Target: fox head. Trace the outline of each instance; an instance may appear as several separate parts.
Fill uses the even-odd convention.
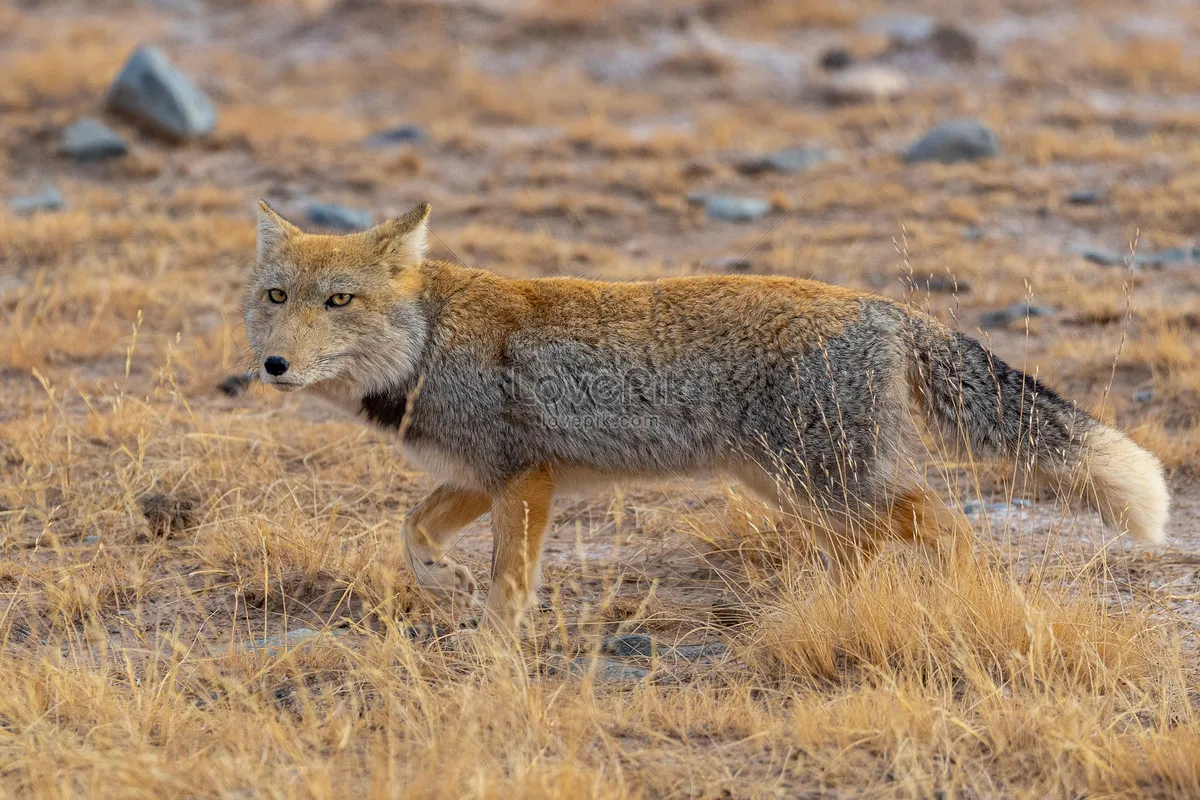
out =
[[[262,381],[284,392],[313,386],[335,394],[363,396],[406,381],[415,371],[429,332],[422,310],[420,269],[427,247],[428,203],[423,203],[404,216],[360,233],[338,236],[306,234],[259,201],[257,257],[245,298],[245,327]]]

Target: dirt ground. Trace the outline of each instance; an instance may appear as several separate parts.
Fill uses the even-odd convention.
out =
[[[34,215],[0,208],[0,633],[10,688],[0,691],[0,792],[46,796],[774,796],[1200,796],[1200,703],[1196,695],[1200,581],[1200,260],[1162,254],[1195,246],[1200,216],[1200,6],[1171,1],[975,0],[963,3],[528,0],[49,2],[0,6],[0,200],[57,187],[66,208]],[[979,339],[1155,451],[1168,468],[1175,504],[1164,547],[1119,540],[1088,509],[1031,492],[1012,468],[930,462],[931,480],[951,503],[974,505],[986,580],[904,594],[887,577],[849,597],[822,583],[804,538],[730,488],[711,481],[629,488],[559,500],[547,546],[538,652],[483,662],[405,635],[408,626],[461,619],[416,592],[397,552],[396,529],[430,482],[404,460],[397,442],[313,398],[219,389],[250,363],[239,311],[260,196],[306,228],[310,202],[337,202],[383,219],[429,200],[435,256],[514,275],[635,279],[729,271],[809,277],[908,299]],[[188,143],[166,142],[103,110],[103,94],[134,47],[155,43],[214,100],[216,131]],[[716,664],[651,664],[647,680],[578,679],[552,665],[617,632],[649,632],[665,645],[722,641],[731,651]],[[936,123],[974,117],[996,132],[999,155],[960,163],[906,163],[903,151]],[[829,87],[848,73],[820,65],[835,47],[908,83],[899,96],[833,102]],[[130,144],[127,156],[83,163],[61,153],[62,128],[87,115],[105,121]],[[771,209],[747,223],[712,219],[695,195],[766,199]],[[757,157],[793,146],[826,150],[830,157],[796,174],[747,167]],[[491,548],[486,517],[463,534],[453,553],[486,582]],[[896,14],[923,15],[968,37],[903,35]],[[993,326],[987,314],[1027,300],[1047,313]],[[890,604],[931,614],[886,625],[865,611]],[[321,645],[292,650],[269,638],[305,627]],[[400,125],[419,126],[419,138],[379,145],[371,136]]]

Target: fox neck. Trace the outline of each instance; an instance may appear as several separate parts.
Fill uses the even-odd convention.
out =
[[[363,411],[368,400],[379,403],[381,398],[400,398],[402,404],[416,386],[430,359],[430,352],[435,346],[432,340],[441,315],[453,306],[456,295],[477,279],[490,273],[442,261],[427,260],[419,268],[419,289],[410,302],[397,305],[392,314],[395,329],[403,333],[395,343],[384,343],[366,359],[361,359],[355,374],[313,384],[310,390],[329,401],[356,414]]]
[[[328,380],[312,384],[309,389],[324,399],[355,413],[362,409],[364,399],[371,396],[405,394],[414,386],[428,359],[431,333],[434,323],[430,300],[424,292],[408,301],[398,304],[390,311],[394,335],[357,359],[353,372]]]
[[[407,351],[415,356],[410,363],[398,364],[389,372],[390,380],[378,381],[370,385],[358,384],[353,390],[342,395],[340,403],[384,428],[403,429],[405,417],[421,391],[421,380],[438,361],[437,352],[445,337],[442,327],[448,317],[452,319],[465,313],[462,307],[463,293],[474,281],[493,275],[485,270],[473,269],[444,261],[428,260],[420,266],[421,284],[420,301],[416,306],[423,316],[418,325],[415,319],[411,328],[421,332],[421,347]]]

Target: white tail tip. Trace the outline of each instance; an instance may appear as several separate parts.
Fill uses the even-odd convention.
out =
[[[1156,457],[1133,442],[1121,432],[1105,426],[1098,426],[1087,434],[1083,468],[1099,510],[1106,520],[1117,525],[1142,541],[1158,545],[1165,540],[1170,498],[1162,466]]]

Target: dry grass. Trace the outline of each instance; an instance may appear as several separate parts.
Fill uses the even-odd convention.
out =
[[[1131,14],[1153,13],[1194,27],[1195,11],[1155,0],[1133,13],[1099,2],[985,0],[979,19],[1057,19],[1039,36],[1020,34],[973,66],[932,65],[922,52],[896,58],[918,87],[896,104],[826,108],[805,98],[820,49],[842,41],[860,57],[893,59],[882,39],[854,32],[876,3],[701,2],[331,3],[321,0],[220,1],[185,44],[172,38],[180,21],[150,4],[53,2],[0,7],[0,168],[5,198],[54,182],[69,201],[63,212],[21,217],[0,211],[0,744],[2,796],[193,797],[1194,797],[1200,795],[1200,660],[1196,640],[1196,477],[1200,467],[1199,271],[1192,265],[1132,273],[1087,264],[1067,247],[1080,242],[1116,251],[1192,246],[1197,223],[1196,58],[1185,46],[1122,33]],[[908,298],[973,333],[983,312],[1031,297],[1058,314],[986,333],[994,349],[1130,431],[1169,466],[1178,505],[1169,548],[1152,554],[1111,538],[1092,515],[1045,496],[1028,509],[973,515],[980,538],[975,558],[943,571],[902,549],[888,550],[849,591],[830,587],[804,531],[719,483],[611,492],[558,505],[546,564],[548,605],[518,649],[467,648],[409,638],[409,625],[453,626],[460,618],[415,590],[398,551],[396,530],[429,481],[408,467],[396,442],[301,396],[220,394],[217,381],[247,365],[238,298],[254,242],[252,200],[269,194],[297,209],[314,197],[387,212],[432,199],[436,254],[512,274],[641,278],[708,270],[723,257],[744,258],[751,271],[812,277]],[[213,138],[171,148],[113,121],[134,147],[123,162],[77,165],[57,154],[58,128],[83,114],[99,115],[99,95],[134,43],[160,42],[215,95],[222,118]],[[649,631],[663,644],[723,641],[731,651],[710,664],[630,659],[653,672],[646,681],[606,682],[600,664],[578,676],[563,666],[614,632]],[[1003,139],[1003,157],[969,165],[903,165],[895,155],[933,121],[983,113]],[[952,503],[1018,496],[1024,484],[1008,467],[954,463],[928,471]],[[742,175],[735,167],[744,156],[799,144],[836,148],[843,157],[802,175]],[[694,191],[772,198],[776,211],[750,226],[709,221],[685,199]],[[650,54],[660,38],[686,44],[636,78],[608,81],[596,67]],[[413,121],[428,129],[424,142],[374,150],[360,143],[378,128]],[[463,536],[455,555],[485,576],[490,554],[484,523]],[[697,22],[728,47],[711,51],[680,39]],[[1108,190],[1098,206],[1069,206],[1064,193],[1077,187]],[[319,633],[293,649],[267,638],[303,627]]]

